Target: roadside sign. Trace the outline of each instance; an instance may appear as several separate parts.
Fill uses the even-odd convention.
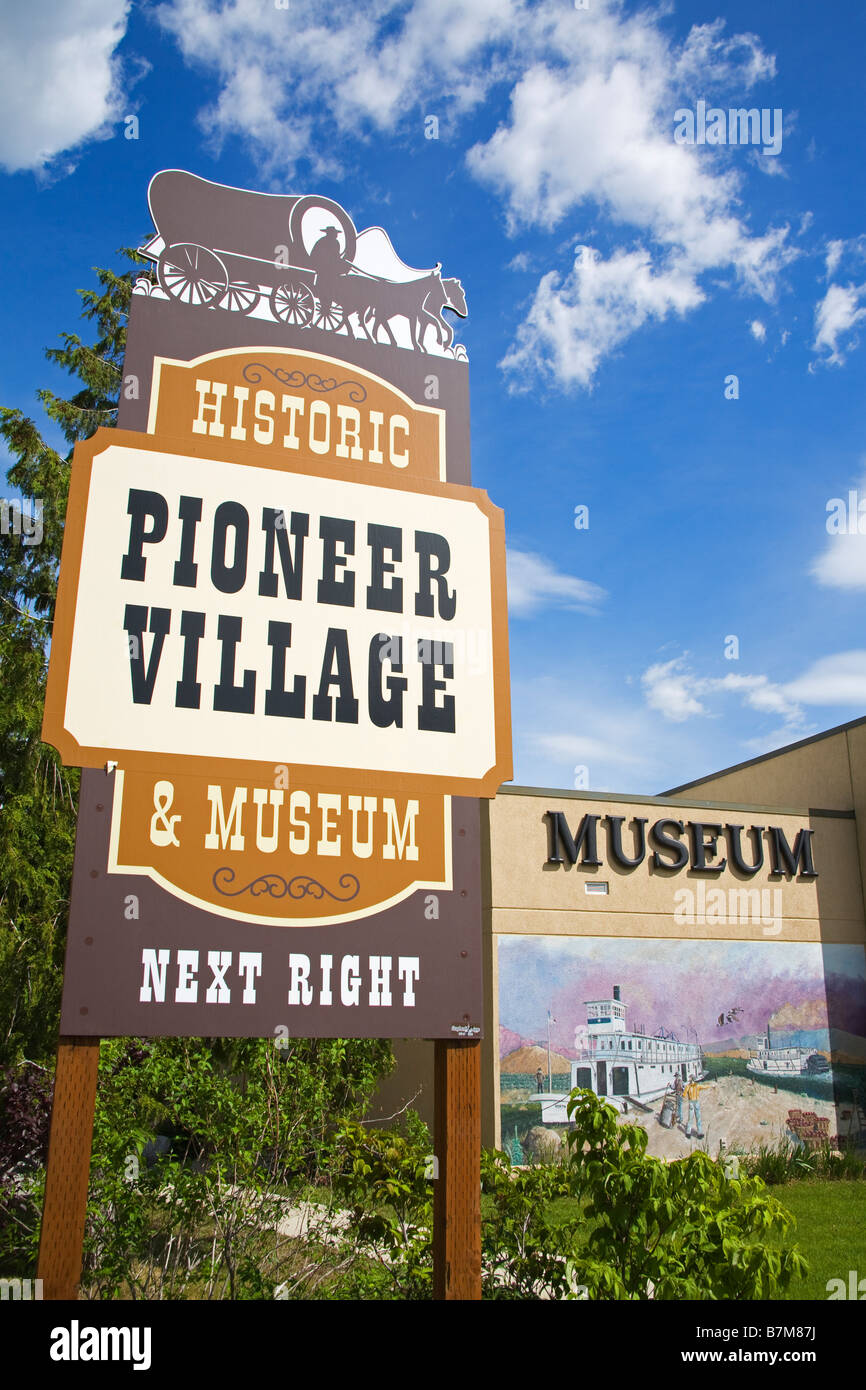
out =
[[[479,797],[491,797],[511,774],[503,514],[470,482],[466,356],[442,310],[467,311],[460,282],[403,264],[381,227],[359,231],[334,200],[263,195],[211,185],[179,170],[156,175],[149,195],[157,232],[145,248],[157,268],[133,293],[117,429],[102,430],[75,448],[42,735],[83,772],[62,1017],[63,1032],[88,1036],[131,1034],[479,1037],[482,1025]]]

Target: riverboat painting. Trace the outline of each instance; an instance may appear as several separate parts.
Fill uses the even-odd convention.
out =
[[[615,1109],[621,1121],[641,1124],[648,1133],[648,1152],[667,1158],[679,1157],[700,1146],[716,1156],[786,1143],[808,1148],[820,1142],[837,1149],[866,1149],[866,956],[861,946],[812,943],[515,936],[498,938],[499,1020],[499,1092],[502,1145],[517,1159],[555,1150],[568,1128],[567,1100],[574,1086],[592,1091]]]

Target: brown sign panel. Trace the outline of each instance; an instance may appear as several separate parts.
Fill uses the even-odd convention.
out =
[[[70,1035],[328,1037],[480,1037],[482,1020],[481,921],[478,802],[461,798],[453,801],[449,842],[453,887],[412,893],[372,916],[317,926],[277,926],[203,910],[151,879],[116,868],[110,873],[114,774],[90,770],[83,774],[60,1032]],[[335,871],[352,872],[336,859],[330,886],[339,885]]]
[[[381,227],[358,231],[340,204],[323,198],[265,195],[213,185],[179,170],[154,178],[149,195],[156,232],[144,249],[157,273],[137,283],[132,300],[118,424],[75,450],[44,732],[83,773],[62,1016],[64,1034],[479,1037],[482,1015],[479,807],[469,796],[492,795],[511,776],[502,515],[470,482],[466,354],[443,311],[467,314],[461,282],[403,264]]]

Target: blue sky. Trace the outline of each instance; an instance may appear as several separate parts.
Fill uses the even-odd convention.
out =
[[[223,184],[336,197],[361,227],[382,222],[404,261],[462,278],[471,314],[460,330],[471,360],[474,479],[505,509],[509,549],[515,781],[539,785],[653,793],[866,713],[866,390],[866,196],[863,191],[865,12],[859,3],[636,5],[574,0],[363,0],[339,7],[315,0],[163,0],[40,0],[39,6],[4,6],[0,83],[4,342],[0,401],[38,416],[37,388],[67,382],[42,356],[59,332],[77,328],[76,289],[94,283],[90,266],[114,263],[115,249],[149,234],[146,185],[158,168],[183,167]],[[678,143],[676,113],[723,110],[752,107],[777,120],[778,154],[757,143]],[[827,503],[855,491],[864,502],[862,534],[829,534]],[[589,528],[574,528],[577,505],[589,507]],[[424,138],[428,115],[439,119],[438,139]],[[138,139],[125,139],[130,114],[138,117]]]

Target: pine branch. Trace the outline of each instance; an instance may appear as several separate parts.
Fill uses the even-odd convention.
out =
[[[12,608],[22,617],[33,622],[48,622],[50,626],[53,625],[53,621],[29,612],[23,609],[13,601],[0,594],[0,600]]]

